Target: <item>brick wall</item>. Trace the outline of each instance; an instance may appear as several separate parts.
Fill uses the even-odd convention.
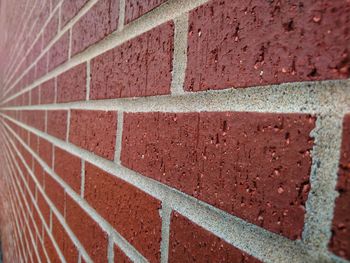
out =
[[[0,233],[4,262],[339,262],[350,262],[350,2],[346,0],[275,1],[209,0],[1,0],[0,6]]]

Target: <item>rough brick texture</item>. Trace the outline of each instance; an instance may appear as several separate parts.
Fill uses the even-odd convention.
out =
[[[303,228],[304,218],[304,207],[309,189],[309,178],[311,163],[310,152],[313,142],[308,133],[314,128],[315,119],[307,115],[288,115],[245,113],[193,113],[181,114],[161,113],[133,114],[129,113],[124,116],[123,144],[121,159],[124,165],[145,175],[189,194],[242,218],[293,239],[299,238]]]
[[[100,156],[113,161],[114,156],[116,135],[117,117],[116,112],[111,112],[80,110],[72,110],[70,119],[69,140],[72,143],[76,145],[92,152]]]
[[[186,218],[175,212],[173,212],[171,217],[170,230],[169,253],[169,262],[231,262],[258,263],[260,261],[250,256],[231,245],[195,224]]]
[[[0,262],[238,262],[350,262],[350,46],[350,0],[250,0],[0,0],[0,255]]]
[[[332,227],[332,232],[333,234],[329,246],[331,251],[343,258],[350,260],[350,116],[349,114],[345,116],[343,124],[343,136],[341,151],[338,176],[337,190],[339,193],[339,197],[336,199],[334,217]]]
[[[350,6],[346,1],[338,0],[330,2],[325,0],[319,1],[298,1],[294,2],[280,1],[233,1],[227,0],[221,1],[213,0],[190,12],[189,23],[188,58],[185,86],[186,90],[193,91],[262,85],[295,81],[347,78],[350,74],[350,58],[348,41],[350,38]],[[333,46],[334,41],[337,45]]]
[[[91,63],[91,82],[90,99],[96,99],[115,98],[126,97],[147,96],[169,94],[170,92],[172,61],[173,37],[173,24],[168,22],[125,43],[93,59]]]

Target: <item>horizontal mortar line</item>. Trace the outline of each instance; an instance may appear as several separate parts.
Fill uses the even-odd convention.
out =
[[[45,200],[48,204],[50,208],[55,214],[59,221],[65,230],[68,236],[69,236],[79,252],[83,254],[84,258],[89,262],[93,262],[92,261],[87,253],[83,247],[80,243],[78,239],[69,228],[66,224],[64,218],[46,195],[44,191],[38,182],[35,180],[36,187],[37,187],[43,196]],[[21,178],[25,185],[33,202],[38,214],[39,214],[40,218],[43,222],[43,224],[46,224],[46,222],[43,218],[41,211],[34,197],[33,196],[27,183],[24,179],[23,177],[23,173],[20,169],[18,165],[16,163],[16,167],[19,171],[21,175]],[[36,179],[32,171],[27,165],[26,168],[29,173],[30,173],[31,177]],[[13,158],[14,154],[11,149],[8,150],[12,153],[10,153]],[[23,163],[23,161],[24,161],[18,153],[17,154]],[[10,148],[8,145],[7,147]]]
[[[57,67],[46,75],[40,78],[20,92],[2,101],[5,102],[56,76],[73,67],[89,60],[145,32],[179,16],[207,2],[209,0],[168,0],[168,1],[134,21],[126,25],[122,31],[118,31],[118,29],[113,32],[105,38],[97,42],[81,52],[77,54],[68,61]],[[36,60],[33,65],[42,57],[51,46],[54,43],[50,43]],[[3,94],[5,95],[14,87],[22,76]],[[75,20],[69,25],[69,29],[76,21]],[[53,40],[57,41],[61,35],[59,35]],[[81,16],[75,17],[77,21],[84,13]],[[61,30],[64,32],[67,30]]]
[[[153,112],[157,111],[166,112],[190,112],[213,111],[243,111],[289,113],[332,114],[341,116],[350,111],[350,80],[326,80],[328,81],[286,83],[277,85],[263,86],[248,88],[197,92],[175,95],[168,95],[144,97],[81,101],[56,104],[36,105],[5,107],[0,108],[3,110],[55,110],[72,109],[95,110],[110,110],[130,112]]]
[[[64,0],[61,0],[55,8],[54,10],[50,11],[50,14],[48,18],[44,23],[42,27],[26,52],[22,57],[22,59],[17,63],[9,65],[11,74],[12,75],[6,76],[5,87],[6,87],[13,78],[23,62],[24,62],[26,58],[30,53],[35,45],[41,34],[43,34],[46,27],[49,23],[51,19],[55,14],[60,7],[63,1]],[[14,54],[16,54],[20,55],[20,51],[24,49],[25,45],[24,41],[23,43],[20,47],[20,49]],[[39,19],[39,17],[38,17],[35,22],[34,22],[29,34],[30,34]],[[17,55],[12,61],[16,62],[19,57]],[[42,11],[43,9],[44,11],[45,5],[44,4]],[[27,68],[29,69],[33,66],[31,66]],[[16,67],[13,69],[14,65]],[[56,33],[59,33],[59,29],[58,32]]]
[[[19,237],[20,241],[22,247],[27,250],[26,253],[25,257],[27,258],[29,256],[31,259],[32,261],[32,256],[34,256],[30,253],[28,253],[30,250],[28,246],[29,243],[28,242],[27,236],[23,235],[23,232],[21,232],[21,228],[23,231],[23,226],[24,222],[19,223],[20,221],[20,215],[15,212],[13,199],[11,196],[14,194],[9,190],[8,190],[10,202],[10,205],[14,219],[16,228],[17,228],[18,233],[21,233]],[[22,210],[22,204],[21,206],[19,199],[18,202],[18,208],[21,208]],[[25,222],[27,225],[27,221],[24,215],[23,217],[26,222]],[[27,233],[31,233],[30,229]],[[31,238],[33,237],[31,236],[33,235],[29,234]],[[33,243],[33,247],[35,248],[34,243],[32,242]],[[24,243],[25,245],[25,246],[23,245]]]
[[[87,213],[90,217],[98,223],[105,232],[112,236],[119,248],[123,250],[133,261],[140,262],[147,262],[147,260],[126,240],[103,218],[78,194],[62,179],[42,160],[40,158],[29,146],[25,144],[22,140],[8,125],[4,123],[7,129],[11,131],[17,139],[31,154],[40,164],[49,175],[62,186],[67,193],[71,196],[73,200],[77,202]],[[27,169],[29,169],[22,156],[12,141],[10,142],[17,151],[17,154],[25,165]],[[40,188],[40,185],[37,181],[33,173],[34,172],[30,172],[33,178],[36,183],[38,188]],[[41,193],[46,196],[44,192]],[[51,199],[47,198],[49,201]]]
[[[238,248],[266,262],[278,262],[291,260],[291,254],[294,262],[303,262],[307,257],[311,263],[312,259],[310,252],[306,248],[302,246],[302,242],[289,240],[288,238],[275,234],[232,215],[170,187],[103,158],[69,143],[64,142],[58,139],[12,119],[11,117],[3,116],[23,128],[48,141],[54,145],[96,166],[112,175],[127,182],[154,197],[168,204],[172,209],[177,211],[195,223],[218,236]],[[17,139],[22,141],[20,137],[16,134],[5,124],[15,135]],[[33,154],[32,149],[25,147]],[[254,244],[250,241],[254,239]],[[275,249],[279,246],[279,250]]]
[[[61,262],[66,262],[64,257],[59,247],[58,247],[57,243],[50,230],[49,226],[47,226],[47,224],[42,214],[38,204],[35,201],[33,197],[31,192],[29,190],[29,194],[33,202],[33,204],[39,215],[41,222],[42,220],[42,225],[43,225],[47,233],[47,234],[50,238],[57,253],[60,258]],[[22,180],[25,181],[23,178],[23,174],[22,173],[18,167],[18,164],[16,164],[17,169],[21,174]],[[24,194],[21,192],[22,195],[24,200],[26,201]],[[28,203],[26,202],[27,209],[29,209],[28,207]],[[12,153],[12,150],[10,149],[8,150]],[[13,154],[10,155],[14,158]],[[28,189],[27,183],[26,186]]]
[[[41,261],[38,251],[37,246],[37,244],[35,244],[32,231],[31,230],[29,227],[28,221],[31,220],[33,220],[33,225],[35,228],[36,236],[38,233],[38,229],[35,223],[34,222],[31,212],[28,207],[28,205],[26,205],[26,207],[29,212],[28,215],[29,213],[30,218],[28,218],[24,217],[26,222],[25,222],[27,226],[28,230],[28,232],[30,236],[35,252],[36,255],[39,260],[40,263]],[[18,193],[16,193],[17,199],[20,200],[18,197]],[[23,212],[23,209],[24,211],[22,204],[20,205]],[[9,162],[8,159],[10,158],[6,157],[8,163]],[[12,180],[12,177],[9,179]],[[14,182],[11,183],[14,184]]]
[[[10,87],[4,92],[4,96],[11,90],[15,87],[15,86],[26,74],[30,69],[31,67],[36,65],[36,64],[49,50],[60,38],[62,36],[69,31],[80,18],[83,17],[98,0],[90,0],[79,10],[78,14],[74,17],[61,29],[60,29],[58,33],[41,52],[41,53],[34,61],[31,65],[26,68],[26,69]],[[11,79],[12,79],[15,73],[12,73],[10,80]],[[43,78],[39,78],[39,80],[41,79]]]

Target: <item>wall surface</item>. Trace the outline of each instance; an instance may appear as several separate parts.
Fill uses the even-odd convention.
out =
[[[350,262],[350,0],[234,0],[0,0],[0,225],[4,262],[297,262]]]

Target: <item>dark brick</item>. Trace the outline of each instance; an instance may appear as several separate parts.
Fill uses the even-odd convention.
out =
[[[125,254],[117,245],[114,245],[114,263],[132,263],[132,262]]]
[[[115,143],[116,138],[117,120],[117,116],[116,112],[108,111],[100,111],[78,110],[72,110],[71,114],[69,136],[69,141],[74,144],[107,159],[112,160],[114,159]]]
[[[350,74],[350,56],[349,51],[350,31],[350,5],[345,1],[341,0],[329,1],[325,0],[315,1],[262,1],[257,0],[249,1],[212,0],[206,4],[190,12],[189,21],[188,60],[185,85],[185,89],[189,91],[195,91],[211,89],[235,88],[288,82],[348,78]]]
[[[91,61],[91,82],[90,99],[104,99],[124,97],[145,96],[161,95],[170,93],[171,78],[173,49],[173,22],[168,22],[151,30],[113,49],[102,54]]]
[[[201,113],[128,113],[124,115],[123,140],[121,158],[122,164],[129,168],[184,192],[250,222],[261,226],[268,230],[278,233],[292,239],[300,238],[304,223],[305,203],[309,190],[309,178],[311,166],[311,159],[310,152],[314,143],[309,134],[315,125],[315,118],[305,114],[285,114],[217,112],[205,112]]]

